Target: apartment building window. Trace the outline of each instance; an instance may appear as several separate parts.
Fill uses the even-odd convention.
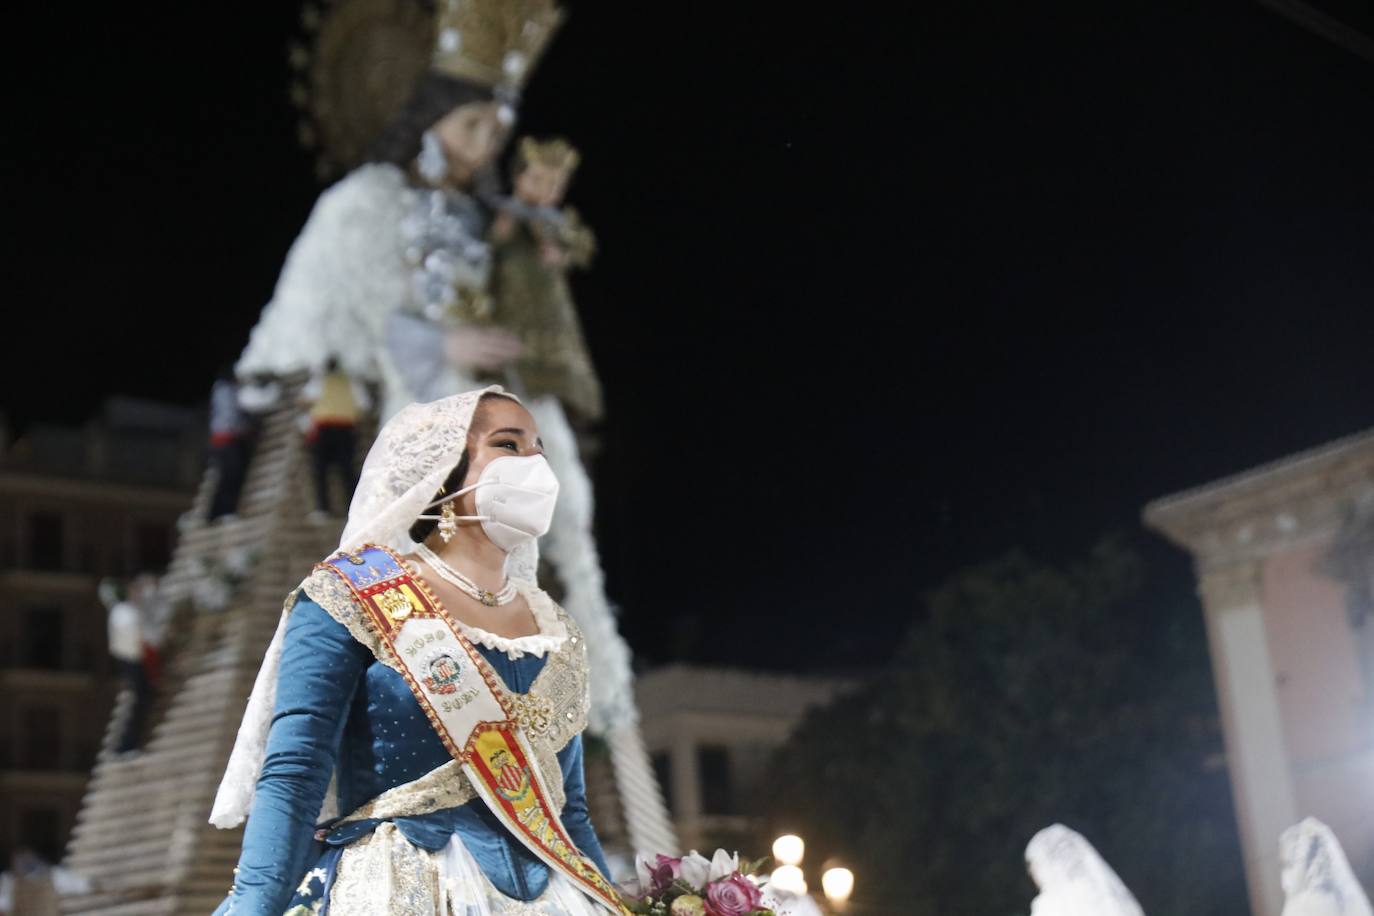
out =
[[[42,512],[32,514],[29,518],[29,565],[35,569],[49,571],[62,570],[64,563],[64,545],[63,518],[55,513]]]
[[[98,564],[98,552],[95,545],[88,543],[76,545],[77,556],[75,570],[90,575],[99,574],[101,570]]]
[[[143,522],[137,525],[136,534],[137,571],[163,572],[170,563],[171,555],[171,539],[169,527],[166,523]]]
[[[23,610],[22,630],[18,663],[19,667],[56,670],[62,668],[63,642],[63,609],[59,606],[30,606]]]
[[[20,768],[31,770],[56,770],[61,768],[61,743],[60,710],[50,706],[29,706],[23,710],[21,722],[23,727],[22,737],[17,748]]]
[[[733,794],[729,749],[723,746],[704,745],[697,748],[699,778],[701,783],[701,794],[703,813],[710,815],[726,815],[734,813]]]
[[[50,863],[60,861],[63,852],[61,839],[60,816],[56,809],[45,807],[32,807],[23,809],[19,821],[19,831],[18,844],[27,847]]]

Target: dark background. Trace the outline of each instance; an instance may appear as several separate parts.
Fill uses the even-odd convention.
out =
[[[610,408],[598,478],[602,545],[610,592],[625,608],[624,628],[640,656],[811,669],[861,666],[883,658],[929,588],[956,569],[1020,544],[1048,561],[1077,554],[1104,532],[1119,531],[1146,553],[1161,600],[1191,600],[1187,560],[1137,524],[1145,501],[1374,425],[1374,66],[1250,0],[1011,3],[808,8],[790,2],[718,6],[625,4],[580,2],[527,92],[523,129],[568,135],[586,154],[570,197],[600,234],[604,254],[576,288]],[[12,55],[3,157],[7,214],[4,411],[18,429],[36,420],[82,420],[115,391],[193,404],[206,398],[216,365],[240,351],[318,190],[310,155],[296,145],[285,48],[301,34],[294,2],[27,7],[33,25],[10,35],[38,57]],[[1373,34],[1374,14],[1361,0],[1331,0],[1325,8]]]

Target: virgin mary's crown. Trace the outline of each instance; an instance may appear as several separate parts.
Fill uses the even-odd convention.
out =
[[[552,0],[438,0],[435,47],[430,66],[434,70],[469,82],[518,93],[561,23],[563,16]]]
[[[321,151],[317,167],[322,179],[354,166],[392,118],[405,106],[428,70],[490,89],[495,96],[509,103],[517,96],[564,18],[552,0],[361,0],[322,0],[323,6],[307,5],[301,23],[311,39],[292,48],[290,59],[297,76],[291,91],[292,100],[304,113],[299,135],[303,145]]]

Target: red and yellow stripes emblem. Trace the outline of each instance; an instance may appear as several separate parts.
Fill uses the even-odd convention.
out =
[[[479,727],[469,741],[469,753],[464,767],[478,793],[507,828],[541,859],[573,880],[581,890],[604,903],[615,913],[627,913],[616,890],[590,861],[577,850],[554,811],[538,768],[534,765],[524,739],[514,725]]]

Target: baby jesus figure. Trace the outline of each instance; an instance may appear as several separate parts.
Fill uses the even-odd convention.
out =
[[[514,187],[512,197],[500,201],[491,233],[493,242],[499,244],[510,241],[524,224],[537,239],[542,262],[550,269],[588,266],[595,251],[595,239],[590,230],[582,224],[576,211],[570,207],[560,209],[570,180],[580,161],[579,151],[560,138],[543,142],[527,137],[520,142],[512,180]]]
[[[545,142],[525,137],[519,144],[512,178],[513,196],[496,201],[497,212],[490,231],[493,258],[491,322],[518,335],[525,351],[513,366],[514,377],[501,378],[533,397],[549,395],[557,398],[574,420],[598,420],[602,413],[602,391],[585,343],[567,277],[569,269],[587,267],[595,251],[595,237],[572,208],[562,206],[569,182],[581,159],[577,150],[561,138]]]

